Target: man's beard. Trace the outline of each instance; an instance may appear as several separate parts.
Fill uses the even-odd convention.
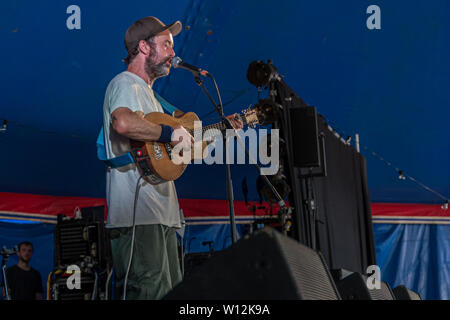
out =
[[[18,257],[20,258],[18,259],[25,263],[29,263],[31,259],[31,258]]]
[[[145,70],[150,79],[154,80],[155,79],[168,75],[171,67],[166,64],[170,59],[171,58],[168,58],[161,62],[157,64],[155,62],[155,56],[151,55],[146,58],[145,66]]]

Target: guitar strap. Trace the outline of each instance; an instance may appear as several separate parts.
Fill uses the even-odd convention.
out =
[[[135,159],[132,152],[129,152],[120,156],[108,159],[106,153],[104,133],[103,126],[100,131],[96,142],[97,150],[97,155],[98,159],[104,162],[107,167],[114,168],[122,167],[135,162]],[[171,114],[178,109],[168,102],[157,93],[153,91],[156,98],[161,105],[163,109],[167,112]]]

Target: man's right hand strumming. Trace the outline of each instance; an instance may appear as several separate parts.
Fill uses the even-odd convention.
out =
[[[190,133],[189,133],[183,126],[179,125],[175,127],[172,136],[172,140],[171,145],[174,147],[179,144],[182,144],[179,146],[181,146],[183,150],[187,151],[191,149],[193,144],[194,144],[194,139]]]

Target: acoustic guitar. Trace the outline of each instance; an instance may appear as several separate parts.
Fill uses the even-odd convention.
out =
[[[178,179],[183,173],[187,167],[187,163],[176,164],[173,160],[173,146],[169,143],[163,143],[152,141],[144,142],[131,140],[132,154],[139,171],[144,176],[146,181],[154,185]],[[206,157],[208,153],[207,147],[214,139],[214,130],[209,129],[216,129],[220,131],[226,129],[221,122],[198,128],[202,131],[200,135],[194,131],[194,121],[200,121],[197,115],[192,112],[184,113],[178,109],[172,116],[167,114],[158,112],[153,112],[144,116],[144,119],[152,123],[168,125],[174,127],[181,125],[195,138],[201,135],[202,139],[199,141],[194,141],[194,146],[201,147],[201,152],[194,152],[194,147],[191,151],[191,162],[197,159],[202,159]],[[237,117],[247,126],[252,127],[259,123],[258,119],[257,110],[249,108],[241,112]]]

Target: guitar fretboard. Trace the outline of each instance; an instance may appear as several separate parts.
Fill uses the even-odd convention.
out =
[[[215,130],[221,131],[226,129],[226,127],[222,122],[218,122],[210,125],[204,126],[202,128],[198,128],[194,130],[190,130],[190,133],[195,137],[196,132],[198,136],[199,132],[201,129],[201,133],[203,137],[203,139],[208,139],[216,136],[219,133]],[[244,116],[241,120],[243,121],[244,125],[246,125],[246,121]]]

